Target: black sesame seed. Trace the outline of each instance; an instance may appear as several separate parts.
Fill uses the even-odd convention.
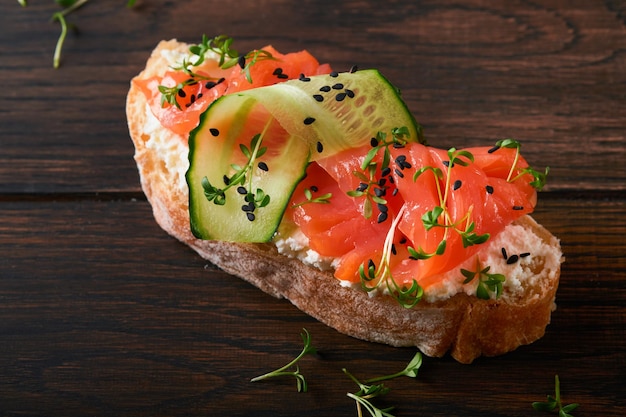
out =
[[[282,79],[287,79],[290,77],[286,74],[282,73],[277,75],[276,74],[277,78]]]
[[[394,188],[393,192],[392,190],[392,195],[395,196],[396,196],[399,191],[399,189],[398,188]]]
[[[337,83],[332,86],[332,89],[339,90],[344,88],[344,85],[341,83]]]
[[[372,137],[370,141],[370,143],[371,147],[375,147],[378,146],[378,142],[379,143],[377,139],[373,137]]]
[[[380,212],[377,218],[377,221],[378,223],[382,223],[387,220],[388,216],[387,212]]]
[[[379,203],[377,203],[377,207],[380,212],[388,213],[388,208],[385,204]]]
[[[390,184],[394,184],[395,182],[394,178],[392,177],[394,176],[389,176],[388,179]]]
[[[377,197],[382,197],[386,195],[386,189],[377,187],[377,188],[374,189],[374,192]]]
[[[490,154],[498,150],[499,148],[500,150],[500,146],[497,146],[497,145],[493,147],[488,150],[487,152]]]
[[[225,78],[223,77],[221,78],[217,81],[217,84],[220,84],[224,82],[225,80]]]
[[[381,175],[384,176],[388,176],[391,172],[391,168],[387,167],[385,168],[381,171]]]
[[[460,180],[456,180],[453,184],[453,190],[455,190],[455,191],[459,189],[462,185],[462,181]]]
[[[346,95],[350,98],[354,98],[355,94],[354,91],[350,90],[351,89],[346,89],[345,91]]]
[[[244,70],[246,62],[246,58],[245,55],[240,55],[238,59],[238,64],[242,70],[243,68]]]
[[[252,222],[253,221],[255,220],[255,215],[253,213],[247,212],[246,215],[248,220]]]
[[[368,188],[368,184],[366,183],[361,182],[357,188],[356,190],[359,191],[364,191]]]
[[[278,75],[283,73],[283,69],[279,67],[275,68],[275,69],[272,74],[274,75]]]
[[[512,255],[506,260],[507,265],[510,265],[516,263],[519,259],[518,255]]]
[[[319,191],[318,187],[314,185],[310,187],[310,189],[312,192],[316,192]]]
[[[318,141],[316,147],[316,149],[318,153],[322,153],[323,151],[323,145],[322,143]]]
[[[264,162],[259,162],[258,164],[258,168],[262,170],[267,172],[269,169],[266,163]]]
[[[331,91],[331,87],[329,86],[322,86],[319,90],[323,92],[327,92]]]
[[[190,104],[192,104],[196,101],[196,97],[195,94],[192,94],[190,97]]]
[[[406,161],[406,155],[400,155],[394,159],[397,164],[401,164]]]
[[[179,97],[183,98],[186,97],[186,94],[184,90],[183,89],[179,89],[177,93]]]
[[[241,206],[241,209],[242,211],[251,213],[254,212],[256,207],[255,206],[253,202],[248,202],[250,203]]]
[[[324,98],[322,95],[316,94],[312,96],[317,102],[321,102],[325,99]]]
[[[237,192],[242,195],[246,195],[247,193],[247,189],[245,187],[241,186],[240,186],[238,187],[237,188]]]
[[[398,149],[406,148],[405,147],[405,145],[401,143],[397,142],[394,142],[393,144],[393,148]]]
[[[503,247],[502,246],[501,250],[503,257],[506,260],[508,257],[507,252],[505,248]]]
[[[493,194],[494,190],[494,188],[492,186],[488,185],[485,187],[488,194]]]
[[[198,93],[197,98],[198,99],[202,98],[203,94],[202,93]]]
[[[313,123],[315,120],[316,119],[312,117],[308,117],[306,118],[305,118],[303,122],[305,125],[309,125]]]
[[[344,93],[338,93],[335,98],[336,100],[336,101],[340,102],[344,100],[346,96],[346,94]]]
[[[229,185],[230,183],[230,178],[228,176],[224,175],[223,177],[223,181],[225,185]]]
[[[209,81],[205,83],[205,87],[206,89],[210,89],[216,86],[216,82],[212,81]]]
[[[407,239],[404,237],[400,239],[399,243],[403,245],[407,243]]]
[[[387,181],[385,178],[381,178],[377,183],[380,187],[384,187]]]
[[[352,73],[356,73],[354,72],[358,71],[358,67],[357,65],[353,65],[350,69],[351,70],[348,72]]]
[[[391,248],[391,252],[393,255],[397,255],[397,252],[395,244],[392,244]]]
[[[404,174],[398,169],[394,169],[394,171],[396,174],[397,175],[401,178],[404,178]]]
[[[337,72],[334,71],[330,73],[329,76],[335,78],[339,75]]]
[[[303,82],[309,82],[311,79],[310,78],[305,76],[305,75],[301,73],[302,74],[300,74],[298,79]]]
[[[516,205],[512,207],[512,209],[517,211],[524,210],[524,208],[525,207]]]
[[[525,258],[531,255],[530,254],[529,252],[528,252],[524,252],[526,253],[523,253],[519,255],[521,259],[522,258]]]
[[[218,129],[216,128],[210,128],[209,131],[210,132],[212,136],[216,137],[219,136],[220,133]]]
[[[368,262],[368,268],[374,268],[375,266],[374,261],[371,259],[369,259]]]

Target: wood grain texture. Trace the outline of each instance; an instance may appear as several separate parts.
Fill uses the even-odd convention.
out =
[[[141,70],[158,40],[174,38],[194,43],[203,35],[230,34],[242,51],[271,43],[283,52],[305,48],[337,69],[378,67],[400,88],[411,110],[424,125],[430,143],[439,147],[486,145],[506,136],[521,139],[526,157],[536,167],[551,166],[550,180],[535,217],[561,239],[566,257],[553,320],[544,338],[513,353],[463,366],[448,358],[426,360],[418,378],[390,381],[391,392],[379,405],[395,405],[398,416],[541,416],[529,406],[552,392],[554,374],[560,374],[564,401],[581,403],[575,417],[626,415],[626,211],[626,3],[553,0],[495,2],[483,0],[357,1],[274,0],[236,3],[235,10],[218,1],[139,0],[131,11],[120,2],[92,1],[68,18],[80,31],[69,34],[63,52],[63,68],[52,70],[52,55],[59,27],[48,20],[58,8],[53,2],[30,2],[26,9],[7,1],[0,9],[0,76],[5,80],[0,98],[0,416],[228,416],[356,416],[354,403],[344,394],[356,388],[341,371],[344,366],[363,379],[402,369],[415,351],[371,344],[348,338],[304,315],[286,301],[274,299],[211,266],[159,230],[141,193],[124,114],[124,102],[130,79]],[[291,378],[252,383],[248,379],[285,364],[301,351],[300,330],[307,327],[320,353],[300,362],[309,383],[309,393],[298,394]]]

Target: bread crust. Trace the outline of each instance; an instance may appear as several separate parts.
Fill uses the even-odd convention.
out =
[[[152,134],[145,130],[149,111],[145,96],[132,81],[126,105],[129,131],[135,147],[135,157],[143,190],[152,207],[155,220],[165,231],[194,249],[200,256],[227,272],[249,282],[272,296],[287,299],[299,309],[340,332],[360,339],[397,346],[415,346],[428,356],[441,357],[448,352],[460,363],[471,363],[476,357],[500,355],[532,342],[543,336],[555,306],[554,302],[560,274],[560,265],[555,274],[531,288],[520,301],[483,300],[460,293],[448,299],[430,303],[423,300],[411,309],[405,309],[389,296],[370,296],[364,292],[343,286],[332,274],[306,265],[298,260],[281,255],[272,244],[251,244],[199,240],[192,235],[189,225],[187,189],[172,186],[181,179],[167,166],[166,157],[147,145]],[[187,51],[187,45],[173,40],[161,42],[153,52],[144,71],[135,78],[145,78],[160,74],[167,70],[167,63],[162,55],[163,51]],[[537,235],[561,256],[559,241],[528,215],[515,222]],[[185,148],[187,140],[172,134],[172,140],[178,140]]]

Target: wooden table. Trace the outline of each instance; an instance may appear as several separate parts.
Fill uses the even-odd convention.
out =
[[[355,403],[345,395],[356,387],[340,370],[345,367],[363,379],[401,370],[416,351],[365,343],[337,333],[303,314],[286,301],[273,298],[208,264],[157,227],[140,186],[126,125],[124,102],[130,78],[140,71],[158,40],[173,38],[196,43],[202,35],[230,34],[242,51],[270,44],[285,52],[305,48],[340,71],[352,66],[380,68],[399,88],[432,144],[440,147],[490,145],[500,138],[515,137],[524,143],[523,153],[534,166],[552,168],[535,217],[561,239],[566,257],[556,311],[543,339],[509,354],[462,365],[449,358],[426,358],[417,379],[393,379],[390,393],[377,404],[394,407],[397,416],[545,416],[530,406],[553,392],[555,373],[560,376],[563,401],[581,403],[574,416],[626,416],[626,184],[626,4],[622,1],[391,1],[251,1],[243,2],[139,0],[132,10],[117,2],[92,0],[68,18],[80,31],[68,33],[59,70],[52,69],[52,54],[60,27],[48,20],[59,8],[51,1],[32,2],[25,10],[14,1],[4,1],[0,15],[0,307],[0,416],[313,416],[356,415]],[[309,383],[309,393],[297,393],[292,378],[250,383],[250,378],[285,364],[300,352],[302,327],[309,330],[320,355],[305,357],[299,364]]]

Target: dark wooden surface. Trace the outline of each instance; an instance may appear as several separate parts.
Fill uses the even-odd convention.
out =
[[[506,136],[521,139],[525,156],[535,167],[551,166],[551,175],[535,217],[561,238],[566,257],[556,311],[544,339],[509,354],[461,366],[450,358],[426,359],[418,378],[390,381],[391,391],[379,405],[395,405],[397,416],[541,416],[530,405],[553,392],[553,375],[560,374],[564,401],[581,403],[574,416],[626,416],[626,168],[626,4],[622,1],[392,1],[388,2],[283,0],[237,2],[141,0],[129,11],[122,1],[93,0],[68,18],[80,31],[67,36],[61,70],[51,69],[52,55],[59,27],[48,20],[58,7],[51,1],[33,1],[25,10],[12,0],[0,6],[0,309],[0,416],[351,416],[357,413],[346,393],[356,388],[340,371],[345,367],[364,378],[401,370],[415,352],[358,341],[335,332],[298,311],[286,301],[273,299],[242,281],[215,269],[158,228],[140,188],[124,114],[124,102],[130,78],[141,70],[157,41],[174,37],[193,43],[203,35],[230,34],[242,51],[270,44],[285,52],[305,48],[340,71],[357,65],[380,68],[401,90],[411,110],[423,124],[431,144],[442,147],[488,144]],[[297,394],[291,378],[252,383],[248,379],[285,364],[301,351],[300,330],[307,327],[320,354],[304,358],[300,365],[309,383],[309,392]]]

